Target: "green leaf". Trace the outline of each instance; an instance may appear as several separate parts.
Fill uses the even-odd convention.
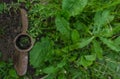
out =
[[[57,30],[65,37],[68,38],[70,38],[70,31],[69,22],[63,18],[61,17],[56,17],[56,20],[55,21]]]
[[[101,47],[99,42],[96,40],[94,40],[93,43],[93,49],[97,57],[100,59],[104,56],[102,56],[103,51]]]
[[[93,61],[89,61],[84,58],[84,56],[81,56],[81,58],[79,64],[80,65],[85,66],[83,67],[87,67],[93,64]]]
[[[7,66],[6,65],[6,63],[2,61],[0,61],[0,68]]]
[[[116,45],[120,45],[120,36],[118,36],[114,41]]]
[[[84,56],[86,60],[91,61],[95,61],[96,57],[96,55],[86,55]]]
[[[94,25],[97,26],[102,26],[107,23],[113,20],[114,18],[114,16],[110,15],[110,10],[105,10],[97,12],[96,13],[94,19]]]
[[[62,47],[62,51],[66,52],[69,51],[67,50],[72,51],[76,49],[82,48],[88,45],[94,38],[94,35],[93,37],[86,39],[80,42],[76,43],[72,45],[67,46],[63,48]]]
[[[42,38],[41,42],[37,42],[33,48],[30,52],[30,64],[34,66],[32,67],[40,67],[40,66],[45,60],[46,57],[47,59],[48,55],[50,55],[52,52],[52,43],[49,38]]]
[[[62,3],[62,9],[69,12],[70,15],[73,16],[80,14],[83,10],[87,4],[88,0],[63,0]]]
[[[57,63],[57,68],[61,68],[67,63],[65,61],[61,61],[58,65]]]
[[[101,37],[100,36],[100,40],[105,44],[111,49],[117,52],[119,52],[120,51],[120,47],[115,44],[113,40],[112,42],[112,40]]]
[[[74,71],[73,75],[74,74],[72,78],[73,79],[79,79],[80,76],[81,78],[81,72],[77,71]]]
[[[79,66],[81,65],[85,67],[91,66],[96,59],[96,55],[93,54],[89,55],[84,55],[80,57],[80,60],[79,58],[76,64]]]
[[[94,38],[94,36],[92,37],[82,41],[81,43],[77,43],[79,44],[79,48],[82,48],[88,45]]]
[[[81,56],[80,61],[79,59],[77,64],[79,65],[83,65],[81,66],[87,67],[93,64],[93,63],[96,59],[96,55],[84,55],[86,56]]]
[[[94,33],[98,33],[102,31],[101,30],[103,26],[104,25],[111,22],[114,18],[114,16],[110,14],[111,10],[107,9],[105,10],[96,12],[95,16],[94,17],[94,27],[93,31]],[[108,29],[107,30],[108,32]]]
[[[52,74],[56,72],[56,68],[52,66],[50,66],[44,69],[43,70],[44,73],[48,74]]]
[[[120,23],[114,23],[115,28],[114,26],[113,31],[113,33],[116,34],[120,32]]]
[[[73,30],[71,35],[73,43],[75,43],[79,41],[80,41],[80,39],[79,32],[77,30]]]
[[[110,37],[114,34],[113,33],[112,27],[108,28],[104,28],[101,32],[101,36],[106,37]]]
[[[2,3],[0,3],[0,13],[2,13],[4,9],[4,4]]]
[[[18,77],[18,76],[15,70],[14,69],[10,69],[9,71],[9,75],[12,77],[17,79]]]
[[[66,79],[66,78],[65,74],[60,74],[58,77],[58,79]]]
[[[89,29],[84,23],[77,21],[79,22],[74,23],[74,26],[73,27],[77,30],[83,33],[86,32],[87,29]]]

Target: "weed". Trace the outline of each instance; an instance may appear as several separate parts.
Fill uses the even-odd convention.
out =
[[[34,74],[34,76],[38,76],[43,77],[46,79],[113,79],[119,79],[120,70],[119,66],[120,66],[119,60],[120,61],[119,55],[120,49],[120,38],[119,34],[120,28],[119,29],[120,24],[119,22],[120,16],[120,12],[119,8],[120,2],[119,0],[69,0],[47,0],[49,1],[43,4],[38,0],[27,1],[29,0],[23,1],[25,0],[19,0],[20,3],[22,1],[27,5],[25,6],[28,10],[29,23],[29,27],[30,27],[28,31],[31,36],[37,39],[36,43],[33,48],[30,52],[30,65],[36,70]]]
[[[62,0],[64,1],[57,0],[60,4],[51,0],[51,2],[45,5],[41,4],[39,2],[32,5],[30,10],[29,11],[30,26],[29,33],[34,37],[40,37],[41,40],[36,43],[34,47],[30,52],[30,62],[33,67],[36,68],[36,75],[43,75],[47,74],[46,79],[56,79],[54,78],[63,79],[77,79],[81,78],[83,79],[87,79],[91,78],[94,79],[101,78],[99,79],[114,78],[119,78],[116,71],[111,72],[111,67],[113,67],[106,64],[109,63],[113,64],[111,62],[113,58],[109,57],[107,57],[112,59],[110,61],[105,61],[107,60],[106,56],[107,52],[111,53],[113,52],[115,56],[120,51],[119,48],[120,48],[119,44],[114,42],[117,38],[113,40],[112,37],[117,34],[120,30],[114,31],[118,26],[113,25],[119,21],[114,19],[119,18],[114,14],[113,14],[117,7],[120,2],[117,0],[116,2],[112,0],[113,1],[108,1],[98,0],[100,1],[92,0],[79,0],[75,1],[71,0]],[[119,64],[115,63],[117,64],[115,68],[117,68]],[[47,29],[48,28],[55,28],[53,29]],[[42,29],[42,28],[46,28],[46,29]],[[105,64],[103,63],[105,62],[107,63]]]

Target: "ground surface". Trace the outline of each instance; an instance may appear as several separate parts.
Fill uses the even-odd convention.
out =
[[[14,52],[14,48],[13,41],[15,37],[19,32],[20,34],[21,24],[20,26],[20,21],[19,12],[15,12],[11,11],[12,12],[0,14],[0,30],[1,28],[0,37],[0,50],[3,54],[3,60],[7,60],[8,58],[12,57],[12,55]]]

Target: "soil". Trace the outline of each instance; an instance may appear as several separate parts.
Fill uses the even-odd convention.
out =
[[[17,2],[17,0],[0,0],[0,2],[10,3],[13,2]]]
[[[21,32],[21,26],[20,19],[20,15],[19,11],[15,12],[14,13],[11,9],[11,11],[7,13],[0,14],[0,30],[1,28],[2,32],[0,32],[0,52],[2,52],[2,56],[3,54],[2,59],[3,60],[7,61],[10,57],[12,57],[13,52],[14,54],[15,49],[13,43],[13,39],[14,41],[15,36]]]

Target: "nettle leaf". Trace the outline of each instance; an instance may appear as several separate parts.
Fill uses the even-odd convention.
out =
[[[49,38],[45,37],[47,38],[43,38],[42,37],[41,42],[37,42],[34,46],[32,50],[30,52],[30,64],[34,67],[40,67],[40,65],[46,60],[44,59],[48,57],[48,54],[49,56],[52,52],[52,43]]]
[[[91,42],[94,38],[94,36],[92,37],[82,41],[79,45],[79,48],[82,48],[86,46],[90,43],[91,43]]]
[[[63,48],[62,47],[62,51],[66,52],[69,51],[67,50],[72,51],[76,49],[82,48],[86,46],[90,43],[92,43],[90,42],[94,39],[94,35],[93,37],[85,39],[83,41],[76,43],[72,45],[67,46]]]
[[[100,59],[104,56],[102,56],[103,51],[101,47],[99,42],[95,40],[93,42],[93,49],[97,57]]]
[[[104,25],[110,23],[114,18],[114,16],[110,14],[111,10],[108,9],[106,10],[96,12],[96,13],[94,17],[94,31],[93,29],[94,33],[98,33],[102,31],[101,30],[103,26]],[[108,28],[106,32],[110,32],[110,30]],[[110,36],[110,34],[106,34],[109,36]]]
[[[70,31],[69,22],[62,17],[56,17],[56,20],[55,21],[57,30],[64,36],[67,38],[70,38]]]
[[[73,30],[71,35],[73,43],[75,43],[79,41],[80,41],[80,36],[78,31],[77,30]]]
[[[115,42],[111,40],[106,38],[100,37],[100,40],[105,44],[111,49],[117,52],[119,52],[120,51],[120,47],[114,43]]]
[[[73,16],[80,14],[83,10],[87,4],[88,0],[63,0],[62,3],[62,9],[69,12],[70,15]]]
[[[96,12],[94,19],[94,25],[97,26],[104,26],[102,25],[106,24],[114,19],[114,16],[112,15],[110,15],[110,10],[104,10],[102,11]]]

